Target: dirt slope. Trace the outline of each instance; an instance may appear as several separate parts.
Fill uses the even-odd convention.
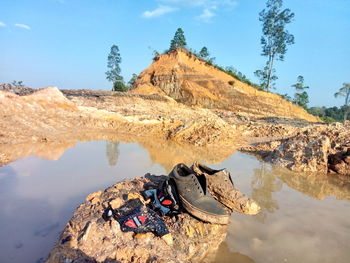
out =
[[[130,92],[140,94],[160,94],[169,96],[179,102],[189,105],[197,105],[206,108],[215,108],[229,110],[243,115],[256,117],[273,116],[303,119],[313,122],[319,121],[317,118],[309,114],[303,109],[283,99],[277,95],[258,90],[207,64],[203,61],[181,49],[178,49],[171,53],[158,56],[149,68],[145,69],[140,75],[135,84],[135,88]]]
[[[20,96],[14,93],[0,90],[0,166],[18,158],[30,154],[30,149],[21,148],[20,150],[9,151],[5,150],[8,144],[15,144],[49,142],[69,143],[77,141],[93,140],[99,138],[104,134],[111,133],[128,135],[134,141],[143,141],[150,137],[187,144],[201,148],[210,145],[221,152],[226,147],[231,147],[237,136],[235,127],[228,124],[222,119],[208,109],[194,109],[163,97],[108,92],[74,91],[64,90],[64,94],[56,88],[47,88],[31,92],[25,93],[30,95]]]

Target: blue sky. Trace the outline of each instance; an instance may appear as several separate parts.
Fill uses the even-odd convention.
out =
[[[224,66],[233,66],[257,82],[253,72],[264,66],[265,58],[260,55],[261,24],[258,19],[258,13],[265,7],[265,0],[0,0],[0,83],[21,80],[28,86],[39,88],[51,85],[66,89],[80,89],[84,88],[110,90],[111,85],[105,78],[107,58],[111,45],[115,44],[119,46],[123,61],[121,65],[123,75],[127,81],[133,73],[139,73],[152,63],[152,50],[164,51],[168,46],[178,26],[183,28],[189,47],[197,50],[206,45],[218,64]],[[323,105],[327,106],[340,105],[344,102],[332,95],[341,87],[343,82],[350,82],[350,0],[284,0],[284,7],[290,8],[296,15],[294,20],[287,28],[295,37],[295,44],[289,47],[284,62],[277,62],[276,66],[278,78],[276,92],[293,94],[294,90],[290,86],[295,83],[298,75],[304,75],[306,85],[310,86],[310,106]]]

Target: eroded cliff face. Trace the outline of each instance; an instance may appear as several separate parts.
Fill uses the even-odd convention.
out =
[[[135,84],[135,88],[130,92],[141,94],[160,94],[169,96],[179,102],[189,105],[194,105],[206,108],[229,110],[243,115],[256,117],[273,116],[302,119],[313,122],[319,121],[317,118],[309,114],[303,109],[285,100],[278,95],[258,90],[207,64],[203,61],[179,48],[171,53],[158,56],[154,61],[151,66],[143,71],[138,78]]]

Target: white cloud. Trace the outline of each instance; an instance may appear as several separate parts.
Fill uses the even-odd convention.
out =
[[[31,28],[31,27],[25,24],[15,24],[16,27],[22,28],[28,30],[32,29]]]
[[[179,8],[167,6],[162,6],[162,5],[157,8],[151,11],[145,11],[142,15],[142,17],[147,18],[149,18],[158,17],[168,13],[176,11]]]
[[[203,4],[208,0],[159,0],[162,2],[169,4],[179,5],[183,6],[192,7],[199,6],[203,6]]]
[[[212,18],[216,15],[210,10],[211,9],[205,8],[200,16],[196,17],[199,19],[206,22],[210,22],[211,18]]]
[[[6,24],[0,21],[0,27],[6,27]]]
[[[237,4],[237,0],[155,0],[161,4],[158,8],[152,11],[145,11],[142,16],[148,18],[159,16],[168,13],[181,9],[202,9],[202,12],[196,18],[203,21],[208,22],[222,9],[229,10],[234,8]]]
[[[159,0],[159,1],[167,4],[178,5],[185,7],[198,7],[213,8],[221,6],[232,7],[236,6],[237,4],[236,0]]]

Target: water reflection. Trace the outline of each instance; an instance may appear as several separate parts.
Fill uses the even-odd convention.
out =
[[[248,256],[237,252],[232,252],[229,248],[227,242],[223,242],[220,246],[217,252],[217,256],[214,262],[221,263],[255,263],[255,261]]]
[[[121,134],[93,134],[82,134],[81,141],[98,140],[102,140],[106,141],[106,153],[109,164],[114,167],[117,163],[119,154],[119,143],[128,143],[136,142],[144,148],[148,153],[152,162],[163,166],[166,170],[166,172],[170,172],[174,165],[181,162],[191,164],[196,160],[208,163],[215,164],[222,162],[234,153],[235,149],[231,147],[217,147],[213,145],[206,147],[202,147],[177,143],[177,142],[155,138],[141,137],[136,138]],[[30,156],[34,156],[50,160],[58,160],[63,154],[67,150],[75,146],[78,141],[68,141],[66,142],[28,143],[12,145],[0,144],[0,152],[7,156],[10,162]]]
[[[231,148],[217,147],[213,146],[207,147],[199,147],[191,145],[183,145],[176,142],[171,141],[153,140],[145,140],[138,143],[147,150],[149,155],[152,162],[162,165],[165,169],[168,174],[176,164],[180,163],[184,163],[190,165],[195,161],[199,161],[212,164],[219,164],[226,160],[230,156],[234,153],[235,149]]]
[[[195,160],[201,160],[217,168],[226,167],[231,171],[236,187],[253,196],[262,206],[262,214],[255,217],[233,214],[227,240],[219,249],[215,262],[338,262],[348,262],[350,255],[348,248],[350,241],[349,231],[350,203],[350,180],[326,176],[299,174],[276,168],[259,161],[253,157],[239,153],[232,155],[234,149],[201,148],[181,145],[168,141],[144,139],[138,143],[124,143],[116,141],[115,137],[107,136],[112,142],[103,141],[84,143],[68,142],[20,145],[6,148],[0,147],[0,151],[22,159],[0,168],[0,236],[5,238],[0,238],[0,262],[33,262],[43,260],[57,239],[59,233],[71,216],[76,206],[82,202],[87,194],[106,187],[120,180],[143,175],[147,172],[158,174],[166,174],[178,161],[189,164]],[[55,160],[51,162],[40,158]],[[130,140],[125,136],[124,141]]]
[[[288,170],[275,167],[272,172],[286,184],[290,187],[300,192],[316,199],[321,200],[329,196],[333,196],[340,200],[350,200],[350,177],[339,176],[335,175],[330,175],[328,176],[324,175],[301,173],[294,173]]]
[[[334,197],[338,200],[350,200],[350,178],[347,177],[331,176],[320,174],[296,173],[283,168],[275,167],[263,162],[260,162],[260,169],[253,169],[253,176],[251,182],[252,197],[261,205],[262,209],[261,213],[260,213],[254,217],[257,221],[262,222],[266,219],[268,213],[274,213],[279,208],[278,200],[272,196],[281,190],[284,184],[295,190],[318,200],[322,200],[328,197]]]
[[[275,173],[271,170],[271,166],[263,162],[260,162],[260,168],[252,170],[254,174],[251,182],[252,194],[252,198],[258,202],[262,208],[261,212],[254,217],[257,221],[264,222],[268,213],[272,213],[279,208],[278,201],[275,199],[273,199],[273,193],[280,191],[282,189],[283,183],[281,180],[277,179]]]
[[[65,151],[75,146],[77,142],[73,142],[47,142],[46,143],[40,142],[36,142],[16,144],[6,145],[8,144],[0,144],[0,153],[1,153],[8,157],[11,162],[23,158],[30,156],[34,156],[48,160],[57,160],[63,155]],[[1,167],[1,161],[0,164]]]
[[[294,173],[287,170],[260,163],[260,168],[251,168],[251,181],[246,183],[250,183],[252,196],[262,205],[262,214],[252,217],[241,215],[233,215],[226,243],[227,249],[218,254],[217,262],[224,262],[226,257],[235,262],[233,252],[243,254],[257,262],[305,262],[342,263],[349,262],[350,254],[348,247],[350,240],[348,233],[350,226],[348,219],[350,215],[350,202],[348,201],[350,196],[349,179],[322,175],[300,174]]]
[[[0,146],[0,150],[7,155],[19,160],[0,168],[0,199],[2,204],[0,208],[0,227],[0,237],[8,237],[0,239],[0,262],[32,262],[43,260],[46,256],[75,209],[89,193],[105,188],[125,178],[131,178],[143,175],[148,172],[156,174],[165,174],[178,162],[185,162],[189,164],[194,160],[204,160],[208,162],[221,162],[231,154],[234,150],[209,151],[203,148],[183,147],[179,144],[158,140],[144,139],[140,144],[134,143],[128,143],[97,141],[86,143],[67,142],[49,143],[36,143],[16,145],[9,147]]]
[[[119,155],[119,142],[115,142],[107,141],[106,144],[106,153],[109,165],[111,166],[115,166],[117,163],[117,162]]]

